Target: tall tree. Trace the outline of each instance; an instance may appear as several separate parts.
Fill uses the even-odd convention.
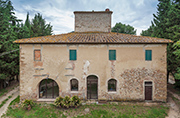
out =
[[[142,30],[142,33],[139,35],[144,36],[151,36],[152,37],[153,36],[154,28],[154,24],[152,22],[152,25],[146,30]]]
[[[41,14],[39,13],[37,14],[35,14],[35,16],[32,20],[31,24],[31,28],[32,32],[31,37],[44,36],[48,35],[52,35],[52,27],[49,22],[49,24],[46,24],[46,23],[45,19],[43,19]]]
[[[123,25],[120,21],[119,23],[115,23],[117,24],[112,28],[112,30],[110,31],[115,32],[128,34],[131,34],[136,35],[136,31],[133,26],[128,25],[124,24]]]
[[[173,40],[175,44],[180,38],[180,21],[179,23],[180,15],[180,5],[179,0],[158,0],[159,2],[157,9],[157,14],[153,14],[154,18],[152,24],[152,26],[147,30],[142,32],[141,35],[146,35],[146,33],[150,36],[154,37],[165,38]],[[180,59],[173,53],[175,50],[175,48],[173,48],[173,44],[168,44],[167,49],[167,78],[169,75],[169,73],[173,73],[171,74],[175,77],[175,81],[177,79],[175,75],[178,73],[178,67],[180,67]],[[179,85],[180,87],[180,84]]]
[[[18,49],[18,45],[13,43],[14,40],[16,40],[17,33],[17,29],[16,24],[21,20],[19,20],[13,15],[15,14],[13,11],[14,9],[10,0],[0,0],[0,79],[5,79],[13,76],[18,74],[18,68],[19,70],[18,64],[19,66],[18,55],[19,55],[17,51],[14,50]]]

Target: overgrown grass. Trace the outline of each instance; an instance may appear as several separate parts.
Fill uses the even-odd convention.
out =
[[[93,104],[81,106],[78,108],[72,108],[68,109],[56,108],[55,105],[51,104],[47,104],[43,103],[44,104],[37,104],[29,111],[25,110],[22,108],[13,108],[9,107],[7,113],[2,117],[19,118],[60,118],[58,117],[64,118],[68,117],[81,118],[101,118],[99,117],[106,118],[112,118],[110,117],[117,118],[165,118],[165,116],[167,116],[168,109],[169,108],[162,105],[152,106],[146,106],[135,104],[123,105],[125,104],[119,103],[118,105],[114,104],[107,104],[101,105]],[[19,100],[19,96],[14,100],[12,101],[11,105],[16,104],[18,104]],[[89,112],[85,112],[87,111],[83,110],[87,108],[89,108]]]
[[[19,96],[12,101],[11,102],[9,105],[9,106],[14,105],[15,105],[15,104],[20,102],[20,96]]]
[[[13,96],[8,96],[8,98],[7,98],[3,101],[2,102],[0,105],[0,109],[9,99]]]
[[[5,89],[1,89],[0,92],[0,97],[9,91]]]
[[[19,85],[15,85],[14,87],[1,89],[0,92],[0,97],[4,95],[6,93],[12,90]]]

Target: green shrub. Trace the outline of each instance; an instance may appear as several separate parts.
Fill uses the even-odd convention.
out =
[[[63,103],[64,108],[69,108],[70,106],[71,100],[70,102],[70,97],[69,96],[65,96],[65,98],[64,98],[62,103]]]
[[[22,102],[22,107],[26,109],[27,110],[31,109],[35,104],[33,101],[34,100],[30,100],[26,99]]]
[[[63,107],[63,102],[62,104],[63,99],[64,98],[60,96],[58,97],[57,97],[54,103],[56,107],[61,107],[59,108]]]
[[[65,96],[64,98],[60,96],[58,97],[57,97],[54,103],[56,107],[65,108],[76,107],[80,106],[81,101],[80,100],[78,96],[74,96],[70,98],[69,96]]]
[[[71,103],[71,107],[76,107],[80,106],[80,100],[78,96],[74,96],[70,98]]]

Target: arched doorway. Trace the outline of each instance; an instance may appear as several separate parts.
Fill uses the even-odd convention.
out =
[[[87,77],[87,99],[98,99],[98,77],[94,75],[91,75]]]
[[[53,80],[48,78],[49,79],[44,79],[40,82],[39,87],[39,98],[55,98],[59,96],[59,88],[57,83]]]

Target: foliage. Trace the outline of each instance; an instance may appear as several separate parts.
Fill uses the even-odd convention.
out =
[[[25,23],[25,24],[19,22],[23,21],[18,19],[17,18],[15,15],[14,9],[10,0],[0,0],[0,79],[7,79],[14,76],[19,74],[19,53],[18,48],[19,50],[19,45],[12,42],[16,40],[16,39],[27,38],[38,36],[42,36],[51,35],[52,33],[52,26],[49,24],[51,23],[47,24],[45,20],[40,13],[36,14],[35,15],[31,22],[30,23],[29,17],[29,13],[27,13],[27,17]]]
[[[0,97],[9,91],[5,89],[1,89],[0,92]]]
[[[69,96],[65,96],[64,98],[60,96],[58,97],[57,97],[54,103],[56,107],[60,107],[61,108],[62,107],[63,108],[76,107],[80,106],[81,102],[78,96],[74,96],[70,98]]]
[[[0,105],[0,109],[9,99],[13,96],[7,96],[9,97],[2,101],[2,103]]]
[[[9,106],[12,105],[13,105],[20,102],[20,96],[19,96],[12,101],[11,102],[9,105]]]
[[[63,102],[63,97],[59,96],[60,97],[57,97],[54,103],[56,107],[61,107],[59,108],[63,107],[62,100]]]
[[[12,51],[19,48],[18,44],[14,44],[13,41],[16,40],[17,32],[16,33],[17,29],[16,24],[21,21],[14,16],[15,13],[14,12],[13,13],[14,9],[10,0],[4,0],[6,1],[0,0],[0,79],[7,79],[5,78],[11,77],[18,74],[19,72],[19,55],[17,51],[15,51],[10,53],[10,51]]]
[[[63,107],[68,108],[70,107],[70,101],[71,103],[70,98],[69,96],[65,96],[63,99],[62,103],[63,105]]]
[[[71,106],[70,104],[71,107],[76,107],[80,106],[81,102],[79,97],[78,96],[74,96],[70,98],[71,104],[70,102]]]
[[[176,42],[173,46],[175,50],[174,53],[177,57],[178,61],[179,64],[180,62],[180,41]],[[179,80],[177,83],[176,81],[176,86],[179,87],[180,87],[180,72],[180,67],[177,67],[177,72],[175,74],[175,79],[178,79]]]
[[[159,2],[157,6],[157,13],[152,15],[154,16],[152,24],[147,30],[143,31],[142,31],[141,35],[146,36],[156,37],[170,39],[176,43],[180,38],[180,21],[179,23],[180,15],[180,2],[177,0],[158,0]],[[168,73],[172,73],[172,74],[177,80],[178,67],[180,67],[180,60],[174,52],[173,54],[174,50],[176,52],[177,49],[173,48],[173,44],[168,44],[167,49],[167,69]]]
[[[111,31],[114,32],[123,33],[127,34],[131,34],[136,35],[136,31],[133,26],[128,25],[124,24],[123,25],[120,21],[119,23],[116,23],[114,27],[113,27]]]
[[[160,105],[154,105],[150,107],[149,106],[139,105],[134,103],[134,105],[131,104],[133,103],[128,104],[128,102],[126,105],[119,103],[120,105],[109,104],[97,105],[92,104],[88,105],[84,105],[78,108],[74,109],[73,108],[69,109],[59,109],[51,105],[47,104],[38,104],[35,106],[29,111],[27,111],[22,108],[14,108],[14,109],[9,107],[6,114],[5,113],[4,117],[13,117],[18,118],[16,117],[27,118],[60,118],[58,117],[64,118],[68,117],[92,118],[100,118],[98,117],[107,118],[115,117],[118,118],[163,118],[166,116],[167,116],[168,110],[168,108]],[[83,110],[87,108],[89,108],[89,112],[86,112]]]
[[[146,30],[142,30],[141,36],[154,36],[152,35],[154,30],[154,26],[152,22],[152,25]]]
[[[30,100],[26,99],[22,102],[22,107],[26,109],[28,109],[30,106],[31,108],[36,104],[32,101],[34,100]]]

